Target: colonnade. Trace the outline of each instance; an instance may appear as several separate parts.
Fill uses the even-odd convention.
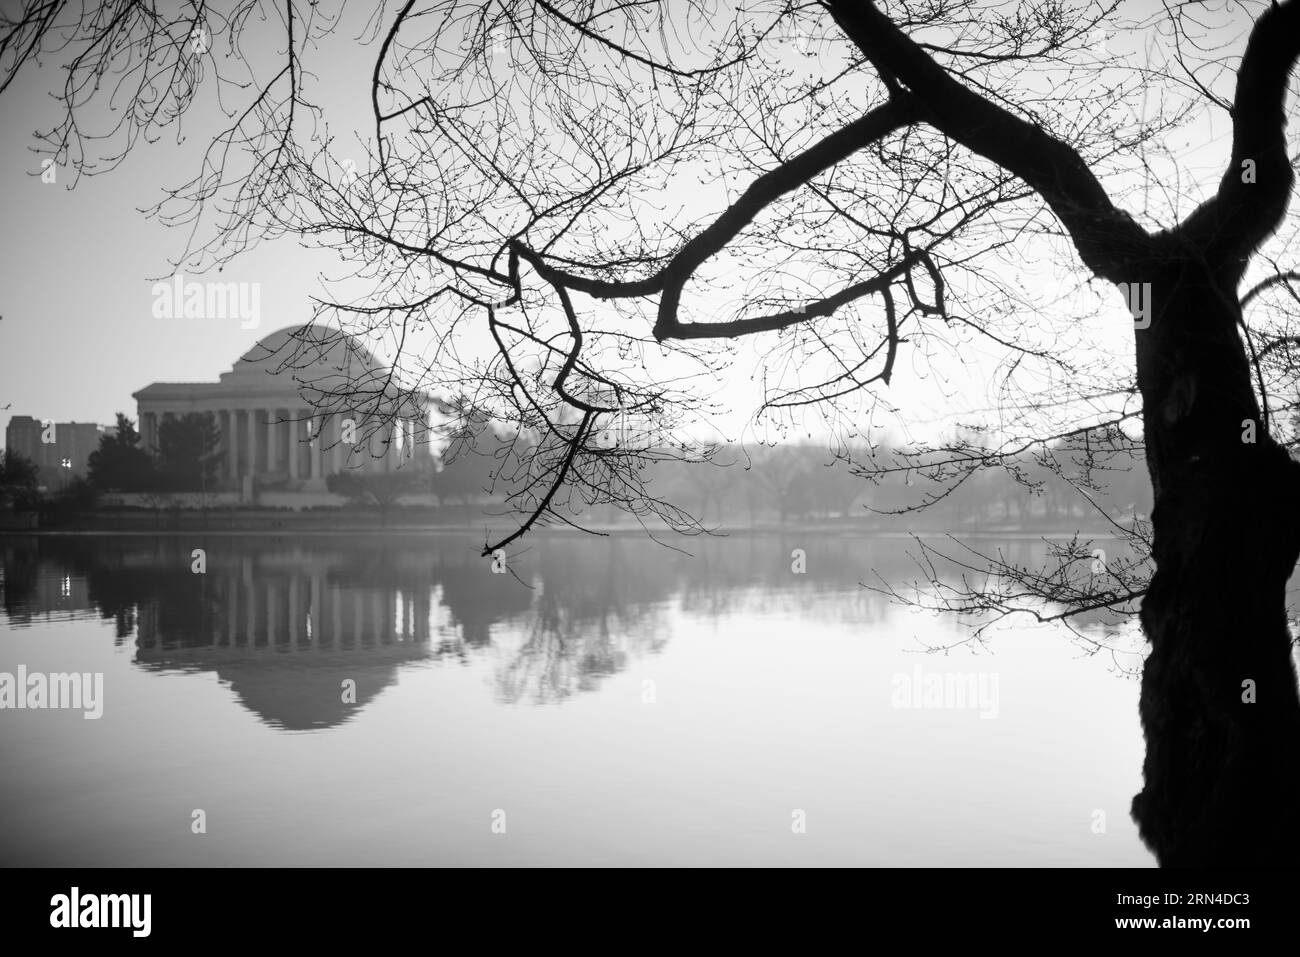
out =
[[[272,474],[286,475],[292,480],[320,479],[348,468],[366,472],[389,472],[413,455],[419,422],[405,417],[393,423],[391,436],[387,434],[390,422],[377,429],[354,417],[337,413],[321,415],[308,408],[252,407],[211,409],[220,435],[219,478],[237,480],[249,476]],[[140,432],[144,448],[154,451],[158,445],[158,428],[164,418],[182,414],[165,411],[142,411]],[[317,416],[322,419],[317,433]]]

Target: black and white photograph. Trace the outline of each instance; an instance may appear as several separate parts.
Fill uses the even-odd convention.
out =
[[[1300,582],[1300,206],[1294,200],[1300,146],[1299,0],[0,0],[0,874],[29,895],[0,905],[5,924],[97,945],[219,925],[213,895],[318,902],[354,885],[378,903],[419,886],[440,898],[474,873],[566,869],[554,905],[599,894],[577,870],[681,870],[681,894],[714,896],[708,870],[779,871],[754,882],[774,886],[885,885],[872,913],[959,933],[963,913],[985,915],[1009,941],[1049,918],[1055,934],[1236,942],[1282,930],[1267,908],[1293,896],[1300,855]],[[331,934],[324,911],[301,933]]]

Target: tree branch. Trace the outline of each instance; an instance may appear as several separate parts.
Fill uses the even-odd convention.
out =
[[[1019,177],[1043,197],[1070,234],[1085,264],[1098,276],[1116,282],[1129,280],[1123,269],[1147,243],[1148,235],[1126,214],[1117,208],[1077,151],[1038,126],[1015,115],[959,82],[869,0],[822,0],[836,22],[884,77],[891,77],[905,85],[911,98],[920,105],[923,120],[970,150]]]
[[[1278,228],[1285,213],[1295,178],[1286,148],[1285,98],[1290,73],[1300,55],[1300,2],[1289,0],[1281,4],[1274,3],[1254,24],[1238,74],[1232,113],[1234,138],[1231,159],[1216,195],[1198,208],[1185,221],[1181,230],[1204,249],[1208,258],[1214,262],[1243,261]],[[1247,163],[1253,163],[1253,175],[1246,177]]]

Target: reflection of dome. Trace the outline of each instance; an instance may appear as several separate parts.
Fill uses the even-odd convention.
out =
[[[269,727],[284,730],[328,729],[347,722],[389,685],[395,682],[399,668],[425,658],[429,653],[426,645],[409,643],[387,643],[322,653],[317,649],[287,654],[254,650],[246,647],[173,649],[138,648],[136,663],[152,671],[212,672],[233,692],[241,705]],[[342,683],[346,678],[355,681],[355,703],[344,703]]]
[[[352,660],[342,656],[333,660],[312,660],[304,666],[300,660],[234,660],[214,666],[217,677],[228,684],[243,706],[270,727],[282,730],[324,729],[340,725],[348,721],[395,679],[401,659],[392,662]],[[355,703],[343,702],[343,682],[347,678],[355,682]]]

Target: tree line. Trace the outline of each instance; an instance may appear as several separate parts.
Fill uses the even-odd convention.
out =
[[[723,445],[706,461],[686,461],[674,456],[643,455],[642,479],[656,495],[677,504],[704,529],[839,520],[881,525],[922,523],[928,528],[983,530],[1083,526],[1102,516],[1126,523],[1150,514],[1150,492],[1140,448],[1111,448],[1103,463],[1078,443],[1057,442],[1044,450],[989,457],[989,466],[951,490],[928,462],[883,438],[873,445],[863,442],[830,450],[825,442],[789,442],[777,445]],[[220,433],[211,416],[197,412],[163,420],[159,425],[157,450],[145,450],[134,422],[119,412],[115,430],[105,433],[88,461],[88,474],[52,497],[42,491],[37,466],[12,450],[0,462],[0,508],[19,511],[55,504],[92,507],[103,493],[178,493],[216,490],[221,460]],[[467,417],[447,433],[439,452],[423,446],[399,469],[383,472],[347,470],[326,477],[327,488],[353,507],[387,510],[398,506],[434,502],[441,508],[482,509],[505,501],[530,451],[531,439],[502,433],[483,415]],[[568,509],[576,522],[611,524],[626,518],[615,502],[575,502]]]

